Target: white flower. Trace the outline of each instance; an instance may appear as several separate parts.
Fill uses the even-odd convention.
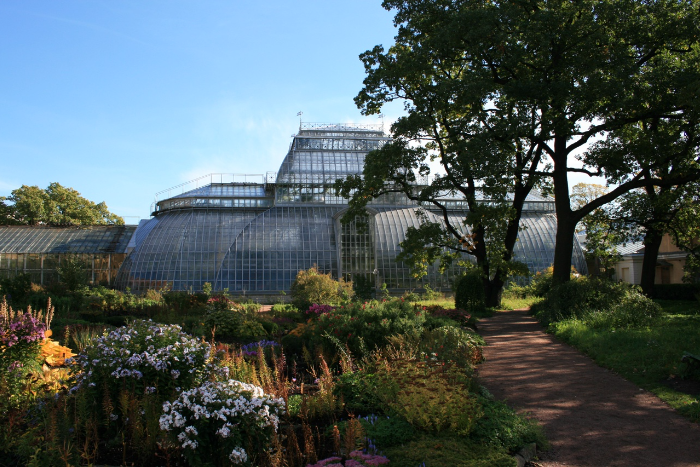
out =
[[[229,459],[235,464],[241,464],[246,462],[248,458],[246,451],[242,448],[234,448],[229,456]]]

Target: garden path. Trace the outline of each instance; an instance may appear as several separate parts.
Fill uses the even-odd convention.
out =
[[[631,466],[675,467],[700,466],[700,425],[689,422],[651,393],[643,390],[612,372],[598,366],[589,358],[544,332],[540,324],[524,310],[497,312],[493,317],[479,320],[479,330],[488,344],[485,348],[486,361],[480,366],[479,375],[484,385],[499,399],[504,399],[519,412],[527,412],[542,425],[551,444],[551,450],[540,454],[536,464],[544,467]]]

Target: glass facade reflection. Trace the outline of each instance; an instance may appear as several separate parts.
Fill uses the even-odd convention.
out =
[[[260,183],[213,181],[217,176],[210,183],[157,202],[154,206],[152,219],[141,222],[131,241],[132,251],[123,263],[116,279],[117,286],[139,292],[154,287],[168,286],[174,290],[201,290],[204,283],[209,282],[216,289],[242,294],[277,294],[288,291],[298,271],[316,265],[320,271],[347,278],[362,276],[396,291],[421,287],[425,282],[439,288],[450,288],[456,270],[439,275],[437,268],[431,268],[428,276],[418,281],[412,277],[407,266],[395,260],[408,227],[418,227],[417,205],[400,194],[392,194],[372,202],[367,211],[367,218],[343,226],[340,222],[348,201],[335,195],[332,187],[336,180],[352,174],[361,174],[366,154],[388,142],[380,125],[330,124],[307,124],[301,125],[276,176],[262,177]],[[525,204],[521,231],[515,253],[518,260],[525,262],[533,273],[552,265],[556,224],[553,201],[534,193]],[[464,218],[465,200],[446,192],[445,203],[453,212],[454,219]],[[573,263],[578,270],[585,271],[585,264],[580,246],[575,244]],[[438,223],[440,217],[428,211],[427,216]]]

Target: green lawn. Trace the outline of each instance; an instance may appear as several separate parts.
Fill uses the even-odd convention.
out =
[[[685,351],[700,355],[700,303],[693,301],[657,301],[663,307],[663,315],[654,326],[642,329],[626,329],[609,330],[591,329],[579,320],[567,320],[552,324],[549,329],[554,335],[575,347],[591,357],[599,364],[614,371],[643,388],[652,391],[674,408],[692,420],[700,422],[700,405],[697,395],[693,396],[671,389],[668,385],[670,381],[689,380],[699,380],[700,375],[696,374],[688,375],[685,363],[681,363],[681,357]]]

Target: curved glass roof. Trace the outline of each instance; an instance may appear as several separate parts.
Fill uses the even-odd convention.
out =
[[[66,227],[40,226],[0,226],[0,253],[125,253],[128,244],[137,227],[133,225],[91,226],[70,226]]]
[[[443,288],[450,288],[457,267],[442,275],[436,266],[429,268],[428,276],[416,281],[406,264],[395,261],[408,227],[419,227],[418,205],[400,193],[390,193],[372,201],[367,208],[371,235],[364,236],[339,223],[348,201],[335,195],[332,187],[336,179],[362,173],[366,154],[388,142],[381,125],[305,123],[295,136],[277,174],[268,173],[266,177],[258,176],[212,174],[161,192],[169,197],[157,202],[153,218],[139,226],[131,244],[133,251],[124,263],[117,279],[120,287],[140,291],[169,284],[175,290],[201,290],[205,282],[211,283],[215,290],[227,289],[239,293],[276,293],[289,290],[298,271],[315,265],[336,278],[351,273],[355,278],[360,268],[368,267],[367,273],[377,284],[386,283],[390,289],[412,289],[426,283]],[[552,265],[556,227],[553,200],[533,190],[525,203],[515,256],[534,272]],[[455,222],[465,234],[470,232],[461,223],[467,210],[466,202],[459,192],[445,192],[442,198]],[[355,249],[374,248],[358,267],[343,263],[352,262]],[[586,271],[582,252],[578,244],[574,248],[573,265],[581,271]],[[430,204],[423,207],[429,220],[443,222]],[[419,184],[427,184],[429,180],[418,180]],[[250,183],[256,176],[258,183]],[[491,202],[482,196],[484,203]]]

